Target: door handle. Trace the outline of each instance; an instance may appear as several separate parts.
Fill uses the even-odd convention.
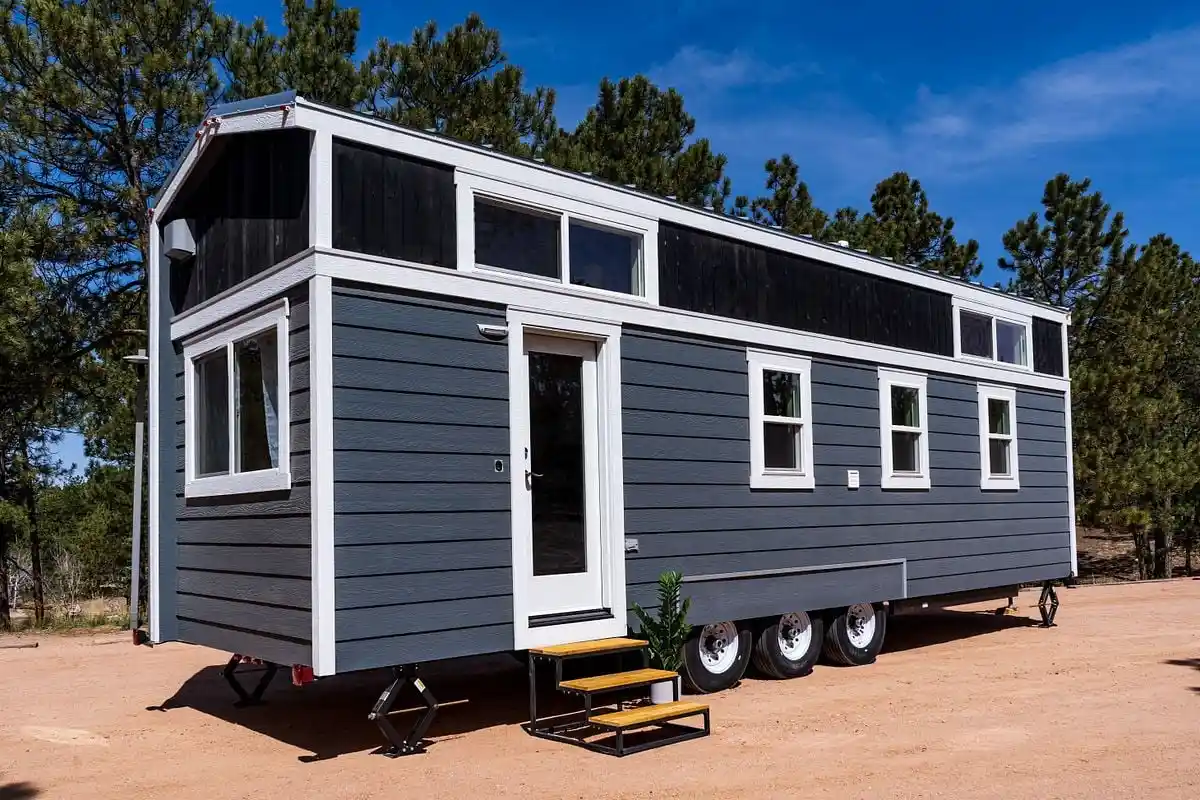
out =
[[[532,478],[536,477],[541,478],[545,476],[540,473],[535,473],[528,469],[525,472],[525,481],[527,490],[532,490]]]

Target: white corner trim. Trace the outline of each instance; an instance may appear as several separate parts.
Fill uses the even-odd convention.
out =
[[[950,357],[921,353],[777,327],[651,305],[642,298],[608,292],[600,293],[544,280],[519,278],[482,269],[468,272],[324,248],[315,254],[317,273],[337,279],[533,309],[569,319],[586,318],[716,338],[758,348],[857,360],[907,369],[1064,392],[1069,382],[1064,378],[1033,373],[1006,365],[965,363]]]
[[[565,316],[513,307],[507,310],[510,448],[513,587],[513,637],[516,650],[586,639],[625,635],[627,631],[627,603],[625,579],[623,449],[622,442],[620,324],[609,320]],[[599,345],[597,359],[600,392],[597,414],[603,430],[598,442],[602,499],[601,514],[601,588],[604,605],[611,610],[613,618],[532,628],[528,624],[531,605],[528,582],[531,578],[532,555],[529,531],[517,528],[529,523],[530,495],[524,484],[525,452],[529,440],[528,385],[525,339],[527,333],[590,341]]]
[[[256,307],[293,287],[305,282],[315,274],[315,253],[310,249],[208,301],[174,318],[171,322],[171,338],[176,341],[189,338],[201,332],[224,323],[229,319]]]
[[[333,317],[332,280],[327,276],[316,275],[309,280],[310,360],[310,398],[312,526],[311,552],[312,618],[312,653],[314,674],[320,677],[336,674],[336,615],[333,426]]]
[[[184,369],[185,437],[185,479],[184,494],[187,498],[231,495],[290,489],[290,421],[289,304],[285,298],[246,316],[232,320],[210,332],[203,338],[186,342],[183,349]],[[277,468],[241,473],[235,472],[236,434],[236,393],[234,344],[238,341],[273,329],[276,334],[277,410]],[[228,474],[197,476],[195,460],[198,453],[195,361],[199,357],[220,350],[226,350],[228,420]]]
[[[1072,394],[1069,382],[1065,392],[1065,431],[1067,451],[1068,504],[1072,576],[1078,576],[1075,483],[1075,477],[1073,463],[1073,447]],[[1065,326],[1061,332],[1062,359],[1064,376],[1069,379],[1070,373],[1069,346],[1069,328]],[[1070,325],[1070,315],[1066,323]]]
[[[312,136],[309,160],[309,246],[332,247],[332,206],[333,192],[332,135],[327,131],[315,131]]]
[[[159,224],[152,219],[149,226],[149,259],[146,265],[149,290],[149,368],[147,372],[149,384],[148,399],[148,517],[148,622],[150,642],[161,642],[161,611],[160,538],[162,531],[160,516],[163,505],[160,499],[161,485],[159,473],[161,468],[159,445],[162,434],[160,417],[161,403],[159,387],[160,377],[166,364],[160,351],[161,327],[163,323],[159,300],[162,277],[160,263],[161,233]],[[174,369],[170,369],[170,379],[174,381]]]
[[[1015,314],[1036,314],[1061,322],[1069,313],[927,271],[880,261],[844,248],[840,248],[786,235],[774,230],[610,184],[438,136],[400,127],[368,116],[297,100],[305,126],[329,132],[336,137],[455,167],[456,174],[467,180],[486,179],[574,200],[592,209],[608,209],[630,215],[685,225],[751,243],[944,293]]]
[[[926,490],[931,488],[930,471],[927,377],[923,374],[879,368],[878,372],[879,390],[881,453],[881,489]],[[920,470],[916,473],[895,473],[892,468],[892,437],[893,425],[891,413],[891,386],[915,387],[919,392],[919,427],[918,454]]]
[[[815,488],[811,376],[812,370],[812,358],[747,348],[747,356],[749,387],[750,459],[750,486],[754,489],[791,489],[810,490]],[[801,424],[801,468],[797,470],[769,470],[765,468],[764,424],[768,421]],[[766,418],[764,413],[763,370],[785,372],[799,376],[801,381],[801,418]]]
[[[1018,432],[1016,391],[1012,388],[979,384],[977,388],[978,404],[978,419],[980,451],[981,490],[1020,490],[1019,473]],[[1006,437],[1010,443],[1009,453],[1011,470],[1011,475],[993,475],[991,471],[989,442],[993,435],[989,430],[989,415],[988,402],[991,398],[1008,402],[1011,433]]]

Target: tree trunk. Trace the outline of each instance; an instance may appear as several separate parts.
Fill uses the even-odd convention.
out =
[[[1169,532],[1161,525],[1156,527],[1154,534],[1153,576],[1160,579],[1170,577],[1170,557]]]
[[[30,523],[29,531],[34,603],[35,621],[39,626],[45,623],[45,605],[44,586],[40,542],[40,531],[37,510],[37,495],[33,487],[29,487],[27,495],[27,507]]]
[[[1148,538],[1144,529],[1140,528],[1135,528],[1133,532],[1133,536],[1135,548],[1135,556],[1138,572],[1137,578],[1144,581],[1147,577],[1147,560]]]
[[[9,595],[10,582],[8,561],[11,544],[15,539],[15,535],[12,525],[0,518],[0,630],[7,631],[12,629],[11,616],[11,599]],[[4,461],[0,457],[0,501],[6,497],[6,482],[3,465]]]

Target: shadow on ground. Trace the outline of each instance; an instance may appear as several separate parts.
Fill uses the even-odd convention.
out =
[[[391,679],[390,670],[375,670],[346,674],[298,688],[291,685],[288,671],[281,670],[260,706],[234,708],[235,697],[221,675],[222,665],[205,667],[186,680],[172,696],[146,711],[164,712],[188,707],[308,752],[298,758],[303,762],[319,761],[357,752],[380,752],[383,739],[377,726],[366,717]],[[506,654],[429,664],[422,668],[421,676],[438,700],[441,708],[426,738],[440,742],[492,727],[522,725],[529,721],[528,674],[525,665]],[[950,610],[902,615],[889,620],[885,653],[909,650],[1039,624],[1030,617]],[[552,670],[540,670],[539,713],[540,717],[577,711],[579,705],[553,691]],[[391,722],[404,735],[425,709],[410,685],[395,704]],[[594,674],[638,665],[594,665]],[[242,678],[249,689],[257,680],[258,672],[248,669]],[[0,792],[0,800],[11,797]]]
[[[906,651],[995,633],[1016,628],[1037,627],[1041,621],[1025,615],[999,615],[989,611],[934,610],[899,615],[889,619],[883,653]]]
[[[26,800],[29,798],[33,798],[40,794],[40,790],[33,785],[27,782],[21,782],[19,783],[12,783],[0,784],[0,800]]]
[[[1168,659],[1163,663],[1170,665],[1186,667],[1200,671],[1200,658],[1190,658],[1188,659]],[[1192,692],[1200,693],[1200,686],[1189,687]]]
[[[162,704],[146,708],[153,713],[188,707],[309,752],[298,759],[307,763],[357,752],[380,751],[384,740],[377,726],[367,716],[392,677],[389,670],[372,670],[346,674],[297,688],[290,683],[288,670],[280,670],[261,705],[235,709],[233,693],[220,674],[223,667],[216,665],[199,670]],[[529,720],[527,667],[505,654],[431,664],[422,668],[420,675],[441,706],[427,737],[441,741],[491,727],[519,725]],[[390,719],[398,731],[404,736],[425,709],[415,689],[408,685],[395,704]],[[543,686],[539,694],[539,716],[565,713],[576,709]],[[248,668],[243,675],[244,684],[252,689],[260,673]]]

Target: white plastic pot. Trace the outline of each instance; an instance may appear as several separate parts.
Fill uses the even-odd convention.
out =
[[[676,698],[676,693],[680,685],[681,677],[677,676],[673,680],[661,681],[650,685],[650,699],[653,704],[662,704],[674,702]]]

